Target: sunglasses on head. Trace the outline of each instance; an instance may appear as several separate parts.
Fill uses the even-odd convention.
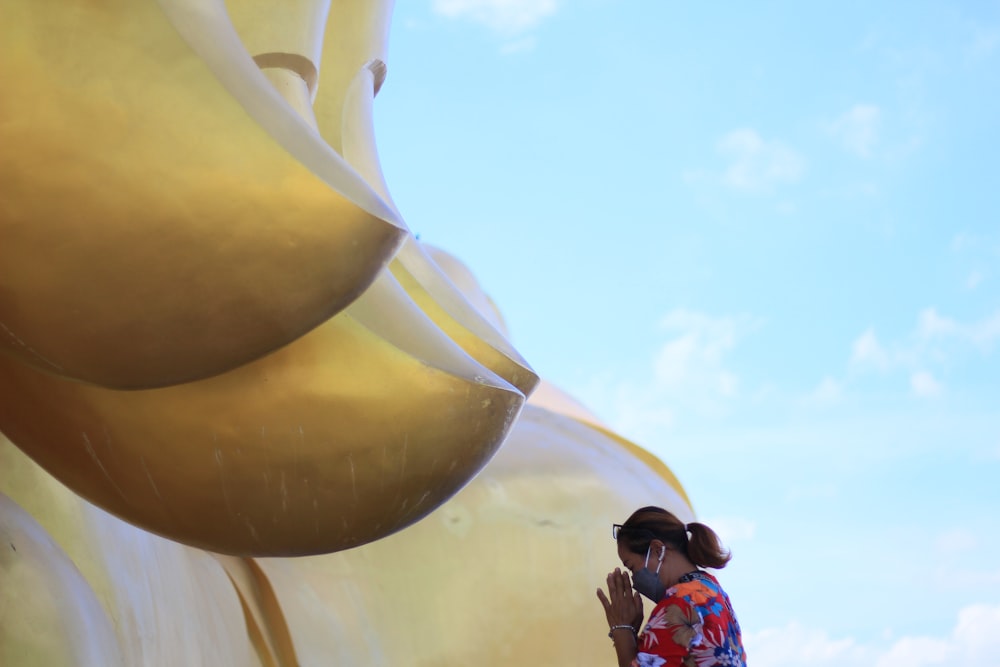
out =
[[[613,524],[612,529],[612,533],[613,539],[618,540],[620,535],[623,531],[633,536],[639,536],[637,535],[648,536],[653,539],[655,536],[653,532],[645,528],[625,527],[621,524]]]

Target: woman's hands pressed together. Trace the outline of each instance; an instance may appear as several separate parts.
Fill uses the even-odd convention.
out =
[[[599,587],[596,592],[598,598],[604,608],[609,627],[613,629],[617,626],[631,626],[633,633],[638,634],[643,620],[643,608],[640,594],[633,590],[628,572],[622,572],[620,568],[615,568],[607,577],[608,595]]]

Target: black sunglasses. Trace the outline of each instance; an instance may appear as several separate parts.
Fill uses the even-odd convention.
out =
[[[644,537],[648,535],[651,539],[655,539],[655,534],[647,528],[625,527],[621,524],[613,524],[612,529],[612,533],[613,539],[618,540],[621,533],[624,531],[636,537],[640,535]]]

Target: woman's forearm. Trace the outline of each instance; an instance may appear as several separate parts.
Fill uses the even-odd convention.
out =
[[[611,633],[612,638],[618,661],[618,667],[630,667],[637,655],[637,637],[633,632],[626,628],[621,628]]]

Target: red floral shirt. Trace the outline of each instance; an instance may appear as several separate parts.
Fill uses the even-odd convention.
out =
[[[666,591],[665,597],[655,606],[643,631],[639,636],[639,652],[631,667],[746,667],[746,655],[742,645],[740,628],[728,597],[715,577],[705,572],[697,571],[684,575],[676,585]]]

